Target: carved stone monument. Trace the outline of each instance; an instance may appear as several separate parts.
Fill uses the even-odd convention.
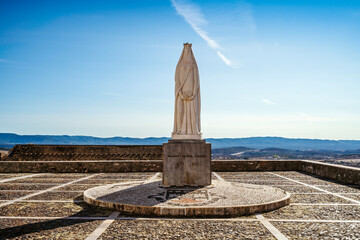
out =
[[[190,140],[188,139],[201,140],[200,111],[201,106],[200,101],[200,89],[199,72],[196,61],[191,48],[191,44],[185,42],[184,47],[176,68],[175,77],[175,103],[174,126],[172,134],[172,139],[183,139]]]
[[[290,194],[280,189],[268,186],[231,182],[226,181],[219,176],[215,174],[216,179],[211,182],[211,145],[202,140],[200,125],[200,89],[198,68],[190,44],[186,43],[176,68],[175,79],[175,108],[174,129],[172,133],[172,139],[163,144],[163,175],[162,182],[158,172],[148,180],[141,182],[122,182],[90,188],[84,192],[83,198],[86,203],[96,206],[104,207],[118,211],[123,214],[151,216],[192,217],[215,217],[247,215],[257,212],[265,212],[290,204]]]
[[[200,107],[201,109],[199,72],[195,58],[191,48],[191,44],[185,42],[183,50],[176,68],[175,77],[175,103],[174,126],[172,134],[172,139],[167,143],[163,144],[163,186],[205,186],[211,184],[211,144],[205,142],[202,138],[200,119]]]

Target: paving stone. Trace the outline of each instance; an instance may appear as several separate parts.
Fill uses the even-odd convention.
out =
[[[60,178],[69,179],[67,178],[73,179],[77,179],[89,176],[94,174],[81,174],[65,173],[56,173],[54,174],[45,174],[32,177],[33,178]]]
[[[290,176],[293,175],[308,175],[308,174],[303,172],[297,171],[273,171],[270,173],[280,174],[285,176],[286,175]]]
[[[283,171],[279,172],[277,171],[273,171],[275,172],[270,172],[276,174],[293,179],[312,178],[317,178],[315,179],[322,178],[323,177],[319,177],[318,175],[306,173],[293,171]]]
[[[102,239],[218,239],[274,239],[271,233],[258,221],[252,222],[244,220],[249,218],[254,219],[254,215],[236,218],[244,221],[220,220],[196,220],[192,219],[182,220],[116,220],[102,236]],[[360,205],[338,206],[291,205],[262,215],[270,219],[271,223],[290,239],[360,239],[359,233],[360,223],[328,223],[271,221],[271,219],[293,219],[350,220],[360,220]],[[101,224],[102,220],[63,220],[0,219],[0,236],[15,239],[84,239],[96,228]],[[97,216],[106,217],[110,215],[112,211],[91,206],[85,203],[37,202],[16,202],[8,206],[0,207],[0,216],[59,217],[73,216],[80,217],[86,217]],[[110,173],[98,175],[90,179],[63,187],[54,191],[36,196],[45,200],[82,200],[81,192],[77,193],[56,192],[60,191],[82,191],[105,183],[116,183],[129,181],[146,180],[155,174],[154,171],[149,173]],[[286,191],[297,193],[315,193],[319,191],[265,172],[216,172],[222,177],[227,180],[248,183],[257,183],[263,185],[273,185]],[[4,183],[0,183],[0,190],[42,190],[88,176],[93,174],[61,173],[51,173]],[[352,187],[312,175],[291,171],[280,171],[275,173],[308,184],[315,184],[322,189],[337,193],[360,202],[360,187]],[[344,203],[343,199],[327,194],[293,194],[291,201],[301,203]],[[17,198],[24,194],[28,195],[33,192],[3,192],[3,198]],[[27,172],[20,174],[0,174],[0,179],[13,178],[32,174]]]
[[[28,192],[0,192],[0,200],[11,200],[19,198],[30,194],[34,192],[32,191]]]
[[[249,172],[218,172],[216,173],[226,176],[224,175],[229,175],[246,176],[259,176],[257,175],[264,176],[273,176],[273,174],[267,172],[259,171],[253,171]]]
[[[260,181],[256,180],[236,180],[234,179],[230,181],[233,182],[237,182],[253,184],[264,185],[295,185],[293,186],[298,185],[296,186],[302,185],[297,183],[290,181],[285,181],[287,180],[282,181],[278,181],[266,180],[267,181],[259,180]],[[226,180],[229,181],[231,180]]]
[[[105,173],[101,175],[104,176],[111,176],[109,175],[114,176],[149,176],[149,177],[154,175],[157,172],[125,172],[121,173],[121,172],[119,173]],[[161,175],[161,172],[160,173]]]
[[[116,174],[118,175],[110,174],[104,174],[93,177],[92,179],[130,179],[128,180],[136,179],[143,180],[147,179],[155,174],[153,173],[149,174]]]
[[[91,179],[91,181],[89,179],[89,182],[95,182],[96,181],[102,183],[100,184],[115,183],[134,182],[143,182],[147,179],[140,179],[136,178],[132,179],[118,178],[110,178],[106,179]]]
[[[9,179],[21,177],[23,176],[1,176],[0,179],[0,181],[7,180],[7,182],[11,182],[15,180],[11,180]]]
[[[69,220],[59,219],[53,220],[13,219],[0,219],[0,239],[84,239],[101,224],[102,220]]]
[[[184,220],[161,220],[157,221],[153,220],[148,221],[144,220],[143,221],[131,220],[115,220],[110,226],[101,236],[100,239],[192,239],[270,239],[275,239],[271,233],[259,222],[244,222],[222,221],[206,221]]]
[[[329,181],[325,180],[296,180],[306,184],[314,186],[320,185],[324,185],[335,186],[341,184],[336,182],[335,182],[328,180]]]
[[[118,180],[135,181],[143,181],[147,179],[152,176],[146,176],[142,177],[138,176],[97,176],[99,177],[94,177],[91,179],[102,180]]]
[[[353,204],[354,202],[329,194],[291,194],[291,203],[340,203],[345,204],[343,203]]]
[[[227,175],[219,174],[222,178],[231,179],[241,179],[248,180],[255,179],[259,180],[263,179],[267,179],[282,180],[283,178],[273,175]]]
[[[298,205],[291,205],[272,211],[273,212],[264,213],[263,216],[270,219],[307,219],[338,220],[360,220],[360,205],[358,206],[351,205],[349,206],[338,205],[330,206]]]
[[[290,239],[336,239],[360,239],[360,223],[306,223],[300,222],[296,223],[292,222],[271,222],[274,226],[280,230],[284,235]]]
[[[334,193],[360,193],[360,186],[350,186],[342,185],[338,184],[338,185],[325,186],[321,186],[320,188]]]
[[[360,201],[360,194],[339,194],[345,197],[347,197],[355,200]]]
[[[51,191],[29,198],[29,200],[73,200],[76,198],[82,197],[83,196],[83,192],[63,192],[55,191],[57,192]]]
[[[115,179],[111,180],[112,179],[106,180],[93,179],[89,179],[87,180],[83,180],[76,183],[79,184],[97,184],[101,185],[112,184],[126,182],[130,181],[128,180],[119,180]],[[130,180],[133,181],[135,180]]]
[[[42,190],[50,188],[56,186],[55,184],[47,185],[49,184],[32,184],[14,183],[3,183],[1,184],[0,185],[0,190]]]
[[[12,178],[13,177],[7,176],[0,176],[0,180],[3,180]]]
[[[18,177],[29,175],[33,175],[29,173],[1,173],[0,176],[1,177],[9,178]]]
[[[84,191],[93,187],[99,186],[101,185],[95,184],[72,184],[56,189],[58,191]]]
[[[242,179],[246,180],[257,179],[259,180],[264,179],[269,179],[280,180],[283,179],[279,177],[271,174],[263,173],[254,173],[250,174],[240,173],[242,174],[236,173],[231,174],[225,173],[220,173],[220,172],[218,173],[222,178],[227,179]]]
[[[296,185],[288,186],[284,185],[286,186],[278,185],[280,186],[276,186],[276,187],[284,190],[290,193],[321,193],[323,192],[316,189],[309,187],[301,185]]]
[[[274,178],[262,177],[264,178],[256,177],[250,177],[246,178],[240,177],[223,177],[224,180],[229,181],[246,181],[244,182],[251,181],[249,182],[254,181],[264,182],[267,181],[281,181],[286,182],[289,181],[281,178]]]
[[[35,184],[40,183],[56,183],[61,184],[73,181],[79,179],[77,178],[70,179],[68,178],[64,178],[66,179],[60,178],[27,178],[23,179],[19,179],[11,182],[14,183],[31,183]]]
[[[40,217],[62,217],[73,216],[77,217],[84,216],[99,216],[106,217],[110,215],[112,211],[110,210],[95,207],[89,205],[85,203],[54,203],[46,202],[42,203],[34,202],[18,202],[6,206],[0,207],[0,216],[17,216]]]
[[[331,179],[328,179],[316,176],[311,176],[303,174],[304,175],[287,176],[289,175],[278,174],[281,175],[290,179],[292,179],[298,181],[312,181],[323,180],[327,181]]]

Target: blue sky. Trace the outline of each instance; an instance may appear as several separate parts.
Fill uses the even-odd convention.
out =
[[[231,1],[202,0],[198,1],[169,0],[153,1],[10,1],[0,0],[0,132],[12,132],[20,134],[54,134],[143,137],[152,136],[170,136],[173,127],[174,89],[174,72],[184,42],[191,42],[200,72],[202,107],[202,131],[204,137],[231,137],[276,136],[297,138],[348,139],[360,139],[360,1],[335,0]]]

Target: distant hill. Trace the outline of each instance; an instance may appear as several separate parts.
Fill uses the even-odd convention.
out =
[[[224,138],[218,139],[210,138],[206,140],[212,144],[214,148],[224,148],[241,146],[243,147],[259,149],[270,148],[278,148],[294,150],[322,150],[341,151],[359,149],[360,147],[360,140],[332,140],[310,139],[291,138],[273,137],[252,137],[248,138]]]
[[[220,148],[214,149],[212,150],[212,154],[227,155],[229,155],[237,153],[245,152],[250,150],[254,150],[252,148],[242,147],[231,147],[229,148]]]
[[[249,138],[208,138],[207,141],[211,143],[213,149],[222,148],[238,147],[255,149],[276,148],[295,150],[317,150],[340,151],[353,150],[360,149],[360,140],[331,140],[309,139],[294,139],[278,137],[251,137]],[[146,138],[137,138],[119,137],[103,138],[87,136],[50,135],[21,135],[10,133],[0,133],[0,146],[4,148],[10,148],[16,144],[26,144],[30,143],[37,144],[63,144],[86,145],[158,145],[166,142],[170,139],[165,137],[157,138],[152,137]],[[240,148],[238,152],[242,151]]]
[[[103,138],[88,136],[79,136],[57,135],[21,135],[9,133],[0,133],[0,146],[12,146],[16,144],[26,144],[30,143],[35,144],[59,144],[68,145],[66,144],[75,145],[158,145],[167,142],[169,138],[155,138],[151,137],[147,138],[137,138],[119,137]]]
[[[360,159],[360,149],[342,151],[326,150],[293,150],[278,148],[253,149],[241,147],[233,147],[229,148],[221,148],[212,150],[212,159],[247,159],[262,158],[269,159],[273,158],[290,159],[312,159],[319,160],[342,159]]]

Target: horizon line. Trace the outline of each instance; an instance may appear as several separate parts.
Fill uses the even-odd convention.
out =
[[[151,136],[143,137],[138,137],[118,136],[108,136],[104,137],[89,135],[80,135],[60,134],[21,134],[10,132],[0,132],[0,134],[12,134],[20,136],[59,136],[80,137],[89,137],[106,139],[107,138],[118,138],[116,137],[125,138],[143,139],[152,138],[159,138],[157,139],[164,138],[171,139],[171,137],[161,136],[163,137],[155,137]],[[256,138],[275,138],[296,139],[317,140],[343,141],[360,141],[360,139],[336,139],[320,138],[316,138],[296,137],[292,137],[272,136],[249,136],[245,137],[207,137],[202,139],[235,139]]]

